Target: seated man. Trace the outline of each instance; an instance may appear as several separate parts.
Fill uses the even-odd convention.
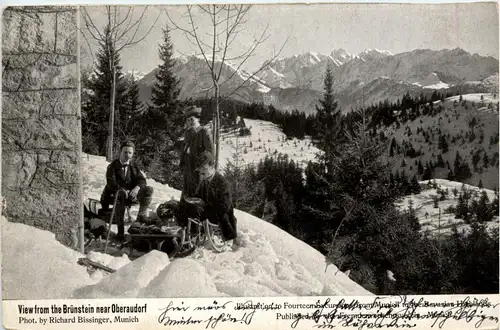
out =
[[[109,164],[107,168],[106,177],[106,185],[101,196],[101,204],[104,211],[109,210],[109,206],[114,204],[116,193],[123,188],[125,192],[120,193],[117,202],[117,207],[114,218],[118,227],[118,240],[124,240],[124,215],[126,206],[138,201],[140,205],[137,220],[140,221],[146,216],[146,211],[152,199],[153,192],[153,188],[146,185],[146,180],[139,167],[132,160],[135,147],[132,142],[126,142],[121,148],[120,157]]]
[[[214,164],[214,159],[211,152],[203,152],[200,156],[196,171],[199,171],[200,182],[198,186],[194,197],[201,198],[205,203],[201,216],[201,220],[208,218],[210,222],[214,223],[219,225],[225,240],[231,240],[237,238],[237,220],[234,215],[230,184],[223,176],[215,171]]]

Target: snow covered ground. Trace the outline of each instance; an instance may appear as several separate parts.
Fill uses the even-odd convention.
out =
[[[483,102],[486,104],[492,103],[495,104],[500,101],[499,100],[498,96],[496,93],[495,95],[491,93],[476,93],[472,94],[466,94],[462,95],[462,99],[467,101],[472,102],[478,103]],[[461,96],[453,96],[446,99],[448,101],[459,101],[460,97]],[[481,95],[483,98],[483,100],[481,100]]]
[[[268,121],[249,119],[244,119],[246,125],[251,131],[251,135],[247,136],[241,137],[236,133],[221,133],[221,146],[220,169],[224,168],[228,160],[234,162],[234,155],[237,154],[242,162],[246,164],[256,164],[267,155],[279,152],[287,155],[291,159],[305,167],[309,160],[314,160],[316,155],[319,151],[308,138],[288,140],[285,135],[278,126]]]
[[[99,270],[89,275],[84,267],[77,264],[77,258],[85,256],[58,243],[52,233],[22,224],[9,222],[2,217],[3,299],[92,298],[121,297],[195,297],[218,296],[294,296],[372,295],[345,275],[335,265],[327,264],[324,256],[313,248],[271,224],[243,212],[236,211],[241,244],[226,252],[216,253],[210,250],[200,249],[189,257],[170,261],[165,253],[154,251],[132,261],[126,255],[118,257],[92,252],[86,257],[118,270],[110,275]],[[82,158],[83,168],[84,196],[98,199],[105,182],[104,177],[107,164],[104,157],[89,156],[84,154]],[[180,196],[180,192],[149,179],[148,184],[156,190],[150,212],[154,212],[159,203]]]
[[[445,83],[440,81],[440,82],[430,85],[425,86],[422,88],[427,89],[445,89],[450,87],[449,85]]]
[[[438,201],[438,208],[434,208],[434,204],[433,200],[434,196],[438,196],[437,189],[435,189],[428,183],[433,181],[423,181],[419,183],[424,187],[420,194],[407,196],[397,204],[403,209],[408,209],[410,200],[413,202],[413,207],[416,211],[416,214],[422,227],[421,230],[436,234],[450,234],[454,224],[456,224],[459,230],[462,231],[470,229],[470,226],[464,223],[463,219],[455,219],[455,214],[446,213],[445,210],[451,206],[456,207],[458,199],[452,192],[454,188],[460,193],[463,183],[440,179],[435,179],[437,186],[442,190],[448,190],[448,195],[444,201]],[[486,191],[490,202],[494,199],[494,191],[486,189],[480,189],[474,186],[465,185],[466,189],[472,191],[474,195],[476,191],[478,197],[472,197],[477,200],[482,190]],[[486,224],[490,228],[499,228],[498,216]]]

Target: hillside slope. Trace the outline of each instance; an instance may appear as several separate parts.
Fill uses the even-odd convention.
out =
[[[77,259],[84,256],[58,243],[52,233],[19,223],[11,223],[2,217],[3,270],[2,268],[3,299],[89,298],[146,297],[266,296],[349,295],[372,295],[343,273],[338,271],[336,266],[327,264],[324,255],[271,224],[243,212],[235,210],[242,244],[229,251],[218,253],[203,248],[186,258],[169,261],[166,254],[154,251],[132,261],[127,256],[115,257],[91,251],[87,257],[119,270],[112,274],[105,274],[98,270],[89,277],[84,267],[77,265]],[[107,164],[105,158],[83,154],[82,159],[83,166],[84,198],[99,198],[105,182],[104,176]],[[151,212],[162,202],[180,197],[180,192],[149,179],[147,183],[155,189]],[[136,215],[136,208],[131,212]]]
[[[390,138],[394,138],[398,145],[395,149],[394,155],[396,160],[395,169],[405,171],[411,178],[414,174],[421,180],[423,173],[419,173],[418,167],[419,161],[424,168],[431,161],[436,165],[440,155],[443,160],[443,165],[434,167],[433,174],[435,178],[446,179],[449,171],[448,164],[453,172],[457,151],[463,160],[469,164],[472,176],[463,182],[478,187],[480,180],[486,189],[498,188],[499,175],[498,166],[498,141],[499,129],[497,104],[499,100],[497,94],[483,93],[485,94],[463,94],[461,103],[459,96],[447,98],[444,102],[438,101],[434,103],[433,108],[438,109],[439,113],[424,115],[420,109],[421,114],[415,119],[398,124],[394,123],[388,127],[380,127],[378,132],[382,131]],[[413,156],[404,152],[411,146],[422,155]],[[440,136],[442,140],[446,141],[446,150],[441,147]]]
[[[223,169],[230,160],[234,165],[238,159],[239,165],[248,164],[258,164],[259,161],[269,155],[275,155],[279,153],[287,155],[289,159],[293,160],[303,168],[307,165],[307,162],[315,159],[320,150],[314,146],[309,138],[288,140],[282,130],[274,124],[267,121],[250,119],[244,118],[246,127],[250,129],[252,135],[240,136],[234,132],[221,133],[220,168]]]
[[[474,199],[478,199],[478,197],[482,191],[486,192],[490,202],[495,198],[494,191],[487,189],[480,189],[477,187],[447,180],[439,179],[434,180],[420,182],[422,189],[421,193],[413,195],[406,196],[396,204],[403,210],[408,210],[411,201],[413,208],[421,226],[421,231],[437,235],[448,235],[452,233],[452,229],[456,224],[458,231],[467,231],[471,229],[470,225],[466,224],[463,219],[457,219],[454,214],[449,212],[449,207],[456,207],[458,202],[458,197],[454,195],[453,191],[461,192],[462,186],[473,193]],[[438,189],[449,192],[445,200],[438,202],[437,207],[434,204],[434,198],[439,196]],[[486,223],[488,228],[499,228],[498,216],[495,216],[492,221]],[[437,188],[433,187],[434,182]]]

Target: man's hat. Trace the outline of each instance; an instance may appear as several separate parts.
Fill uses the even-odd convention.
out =
[[[213,155],[211,152],[207,151],[201,153],[198,160],[196,169],[194,170],[198,170],[202,167],[206,165],[212,166],[215,164],[215,160]]]
[[[125,147],[131,147],[135,149],[135,145],[132,141],[128,140],[130,141],[124,141],[126,142],[122,143],[120,150],[121,150]]]
[[[185,117],[187,118],[192,116],[199,117],[201,116],[202,109],[193,105],[186,107],[184,111]]]

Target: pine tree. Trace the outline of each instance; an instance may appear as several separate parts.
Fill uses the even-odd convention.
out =
[[[455,172],[460,168],[462,162],[462,158],[459,151],[457,149],[454,162],[454,166]]]
[[[419,158],[418,165],[418,174],[423,174],[424,170],[424,168]]]
[[[468,202],[466,195],[463,191],[459,193],[457,205],[455,209],[455,214],[456,218],[466,220],[469,209]]]
[[[444,153],[448,152],[449,148],[448,143],[445,136],[442,134],[441,133],[439,137],[438,148],[441,149],[442,153]]]
[[[182,135],[183,125],[184,120],[182,114],[181,104],[178,98],[180,92],[179,85],[179,81],[172,72],[175,64],[173,57],[173,46],[170,40],[169,32],[168,28],[163,30],[163,44],[159,45],[159,55],[161,62],[158,66],[152,88],[152,93],[151,104],[148,108],[144,117],[144,123],[143,127],[147,128],[142,137],[139,144],[144,165],[148,167],[153,164],[158,164],[155,168],[157,179],[162,182],[167,183],[177,188],[180,188],[179,161],[179,154],[176,148],[176,143]]]
[[[488,168],[489,166],[490,160],[488,156],[487,152],[484,152],[483,159],[483,166],[484,168]]]
[[[393,138],[391,142],[389,154],[390,157],[393,157],[394,155],[394,150],[397,146],[397,144],[395,138]]]
[[[406,173],[395,172],[396,178],[391,179],[391,165],[386,159],[388,143],[381,144],[375,139],[370,139],[364,125],[358,122],[354,130],[357,134],[347,134],[347,143],[343,146],[341,155],[332,160],[334,166],[325,171],[323,166],[309,164],[306,170],[306,190],[308,195],[303,204],[302,215],[314,239],[313,247],[319,246],[321,251],[336,251],[341,264],[353,266],[353,274],[361,261],[367,264],[368,271],[376,277],[378,285],[385,271],[399,266],[404,269],[403,265],[408,258],[410,250],[417,246],[421,236],[416,234],[418,227],[418,218],[410,216],[412,212],[402,214],[396,209],[394,202],[397,196],[397,192],[392,181],[401,181],[401,176],[407,181]],[[414,176],[412,183],[417,180]]]
[[[441,154],[439,154],[438,157],[437,164],[436,164],[438,167],[445,168],[445,164],[443,158]]]
[[[421,192],[421,188],[417,178],[415,175],[412,177],[411,184],[411,189],[412,193],[417,194],[419,194]]]
[[[470,168],[467,162],[462,160],[462,158],[458,150],[457,150],[455,159],[454,164],[454,176],[457,181],[462,181],[472,176],[472,174],[470,170]]]
[[[120,64],[120,58],[111,40],[111,31],[108,25],[104,32],[107,37],[107,43],[101,43],[97,56],[97,63],[92,76],[87,79],[84,87],[88,90],[86,103],[82,107],[82,137],[83,141],[94,141],[97,153],[101,156],[106,155],[110,115],[111,96],[113,87],[113,74],[110,67],[114,66],[115,72],[115,104],[114,102],[115,114],[120,112],[125,99],[125,92],[126,88],[123,79],[122,67]],[[120,145],[118,139],[114,139],[115,154],[118,154],[116,146]],[[119,128],[119,122],[115,119],[113,129]],[[86,151],[86,146],[84,145],[82,150]]]
[[[433,207],[435,208],[439,208],[439,201],[437,196],[433,196]]]
[[[478,222],[487,222],[492,220],[493,216],[493,215],[489,206],[489,199],[487,193],[483,190],[481,194],[481,196],[477,205],[473,210],[476,215],[476,218]]]
[[[338,104],[333,94],[333,75],[331,67],[328,65],[326,72],[324,82],[324,88],[323,99],[320,101],[321,107],[316,106],[317,113],[316,116],[316,129],[318,137],[320,141],[320,147],[325,153],[325,158],[328,164],[332,158],[337,155],[338,148],[337,143],[337,139],[340,138],[341,128],[341,116],[340,109],[338,109]]]
[[[422,179],[423,180],[429,180],[433,178],[433,175],[431,167],[428,162],[423,172]]]
[[[129,140],[136,141],[142,130],[140,126],[144,107],[139,98],[139,88],[137,82],[131,77],[124,81],[126,87],[126,91],[124,95],[124,101],[122,106],[117,114],[116,119],[118,126],[116,130],[117,141],[121,144],[123,142]]]
[[[412,199],[410,199],[408,205],[409,203],[408,211],[408,215],[409,221],[412,227],[415,231],[419,231],[421,228],[421,226],[417,216],[414,208],[414,204]]]

